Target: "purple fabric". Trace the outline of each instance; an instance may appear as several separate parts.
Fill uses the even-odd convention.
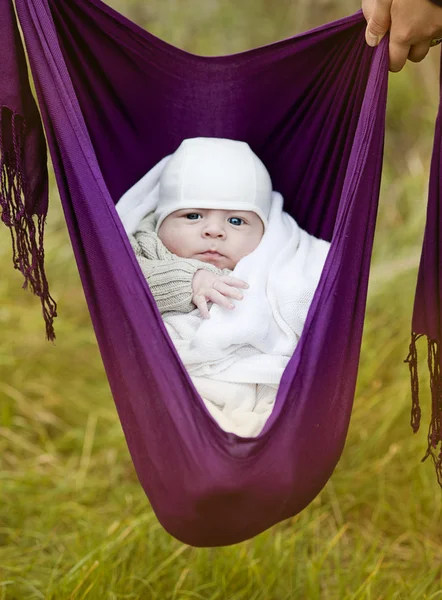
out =
[[[36,104],[30,90],[25,56],[13,10],[12,0],[3,0],[1,8],[0,33],[2,44],[0,67],[1,94],[0,99],[1,124],[0,135],[2,147],[2,157],[14,151],[14,129],[21,129],[24,139],[22,155],[14,157],[17,161],[21,159],[23,163],[23,175],[25,179],[28,195],[26,199],[26,212],[31,215],[43,215],[47,214],[48,202],[47,169],[46,164],[46,146],[40,119]]]
[[[419,386],[417,372],[417,359],[416,340],[424,335],[427,337],[428,349],[428,365],[430,373],[430,386],[432,406],[430,424],[428,432],[428,448],[423,460],[431,456],[435,464],[439,484],[442,486],[442,386],[440,345],[442,338],[441,307],[442,303],[442,280],[440,275],[442,267],[442,217],[441,210],[442,194],[441,145],[442,133],[441,114],[442,104],[440,104],[438,117],[436,123],[430,176],[426,226],[418,276],[413,315],[412,326],[413,333],[409,356],[407,360],[410,364],[413,399],[411,422],[414,432],[419,431],[421,412],[419,404]]]
[[[34,293],[40,297],[48,339],[54,339],[53,321],[56,314],[56,305],[50,295],[44,268],[43,233],[48,204],[48,178],[46,158],[47,154],[42,125],[35,101],[31,93],[25,56],[13,8],[12,0],[3,0],[0,6],[0,36],[2,46],[0,52],[0,198],[1,220],[10,230],[13,248],[13,264],[24,276],[24,287],[29,286]]]
[[[70,235],[100,349],[122,425],[139,479],[161,524],[175,537],[194,546],[228,545],[244,540],[301,511],[319,493],[333,472],[343,450],[352,407],[358,364],[381,176],[388,70],[387,39],[374,51],[364,41],[365,22],[361,12],[296,37],[236,55],[206,58],[182,51],[154,37],[97,0],[16,0]],[[247,141],[268,167],[276,189],[285,196],[285,209],[309,232],[332,241],[330,253],[299,344],[284,373],[273,412],[260,436],[249,440],[222,431],[205,408],[173,346],[113,205],[121,195],[163,156],[174,151],[184,138],[198,136],[225,137]]]

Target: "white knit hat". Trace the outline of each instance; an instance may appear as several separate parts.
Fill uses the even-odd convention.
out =
[[[247,143],[223,138],[193,138],[184,140],[169,160],[161,174],[159,182],[159,201],[155,211],[157,219],[156,233],[166,217],[175,211],[188,208],[252,211],[260,217],[266,230],[272,199],[272,184],[270,176],[262,161],[256,156]]]

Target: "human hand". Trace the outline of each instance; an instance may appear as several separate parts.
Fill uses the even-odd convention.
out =
[[[220,276],[208,271],[204,269],[198,269],[194,275],[192,282],[192,286],[193,294],[192,301],[198,308],[203,318],[210,319],[210,314],[207,305],[207,299],[222,306],[233,309],[235,305],[227,298],[230,297],[242,300],[243,294],[236,288],[240,287],[245,289],[249,287],[247,283],[240,279],[230,276]]]
[[[389,54],[389,68],[391,72],[399,72],[404,66],[408,58],[413,62],[419,62],[425,58],[431,46],[431,40],[442,37],[442,8],[428,0],[362,0],[362,10],[367,21],[366,40],[369,46],[376,46],[390,29]]]

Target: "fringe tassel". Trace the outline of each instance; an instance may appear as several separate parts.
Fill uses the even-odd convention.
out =
[[[439,342],[434,339],[428,339],[428,365],[430,377],[431,400],[432,404],[431,417],[428,434],[428,445],[426,453],[422,460],[423,463],[430,455],[432,458],[435,466],[438,483],[442,488],[442,450],[437,448],[442,441],[442,387],[440,367],[440,353]],[[421,410],[419,404],[419,390],[417,366],[417,356],[416,341],[424,335],[412,333],[412,337],[409,350],[409,354],[405,362],[409,364],[411,380],[412,398],[411,423],[414,434],[418,431],[421,418]]]
[[[8,109],[0,108],[0,197],[1,219],[10,230],[12,242],[14,268],[20,271],[25,279],[23,289],[30,288],[32,292],[40,298],[43,315],[45,321],[47,338],[51,341],[55,340],[55,334],[53,324],[54,319],[57,315],[56,310],[57,306],[50,294],[44,267],[44,254],[43,243],[45,219],[44,215],[31,215],[26,213],[26,185],[23,162],[26,133],[26,126],[22,117]],[[8,149],[2,138],[5,123],[1,122],[6,118],[10,118],[12,144]]]
[[[419,403],[419,384],[418,375],[417,354],[416,341],[423,335],[412,333],[412,337],[409,349],[409,353],[404,362],[408,363],[409,367],[411,383],[412,398],[411,421],[410,423],[414,434],[419,430],[421,417],[421,409]]]
[[[441,434],[442,432],[442,406],[441,389],[440,366],[440,358],[439,345],[438,341],[429,339],[428,342],[428,365],[430,373],[430,381],[432,405],[432,411],[430,425],[428,435],[428,446],[426,454],[422,460],[426,460],[430,454],[435,464],[438,481],[442,487],[442,451],[437,449],[439,444],[442,440]]]

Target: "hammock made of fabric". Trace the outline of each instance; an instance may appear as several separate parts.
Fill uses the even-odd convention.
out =
[[[98,343],[127,442],[140,481],[160,522],[175,538],[198,547],[238,543],[301,511],[319,493],[333,472],[343,450],[354,397],[382,167],[388,71],[387,39],[376,49],[369,48],[364,41],[365,22],[361,12],[290,39],[230,56],[200,57],[181,50],[156,38],[98,0],[15,0],[23,32],[67,224]],[[251,439],[224,432],[209,415],[168,335],[153,297],[139,267],[113,204],[163,156],[174,152],[184,138],[201,136],[246,140],[268,167],[275,188],[285,198],[285,208],[307,232],[331,241],[331,249],[299,343],[283,375],[273,412],[260,435]],[[42,150],[42,131],[27,79],[26,66],[10,0],[2,1],[0,13],[2,32],[0,105],[7,107],[2,114],[2,217],[13,233],[15,263],[41,298],[50,339],[56,308],[49,294],[43,266],[42,228],[47,207],[45,154]],[[421,268],[415,316],[415,330],[439,338],[438,256],[430,256]],[[438,212],[440,134],[438,125],[430,197],[430,210]],[[436,248],[439,218],[436,213],[427,228],[426,247]],[[10,128],[14,122],[28,129]],[[35,214],[39,227],[32,229]],[[429,311],[427,291],[433,302]]]

